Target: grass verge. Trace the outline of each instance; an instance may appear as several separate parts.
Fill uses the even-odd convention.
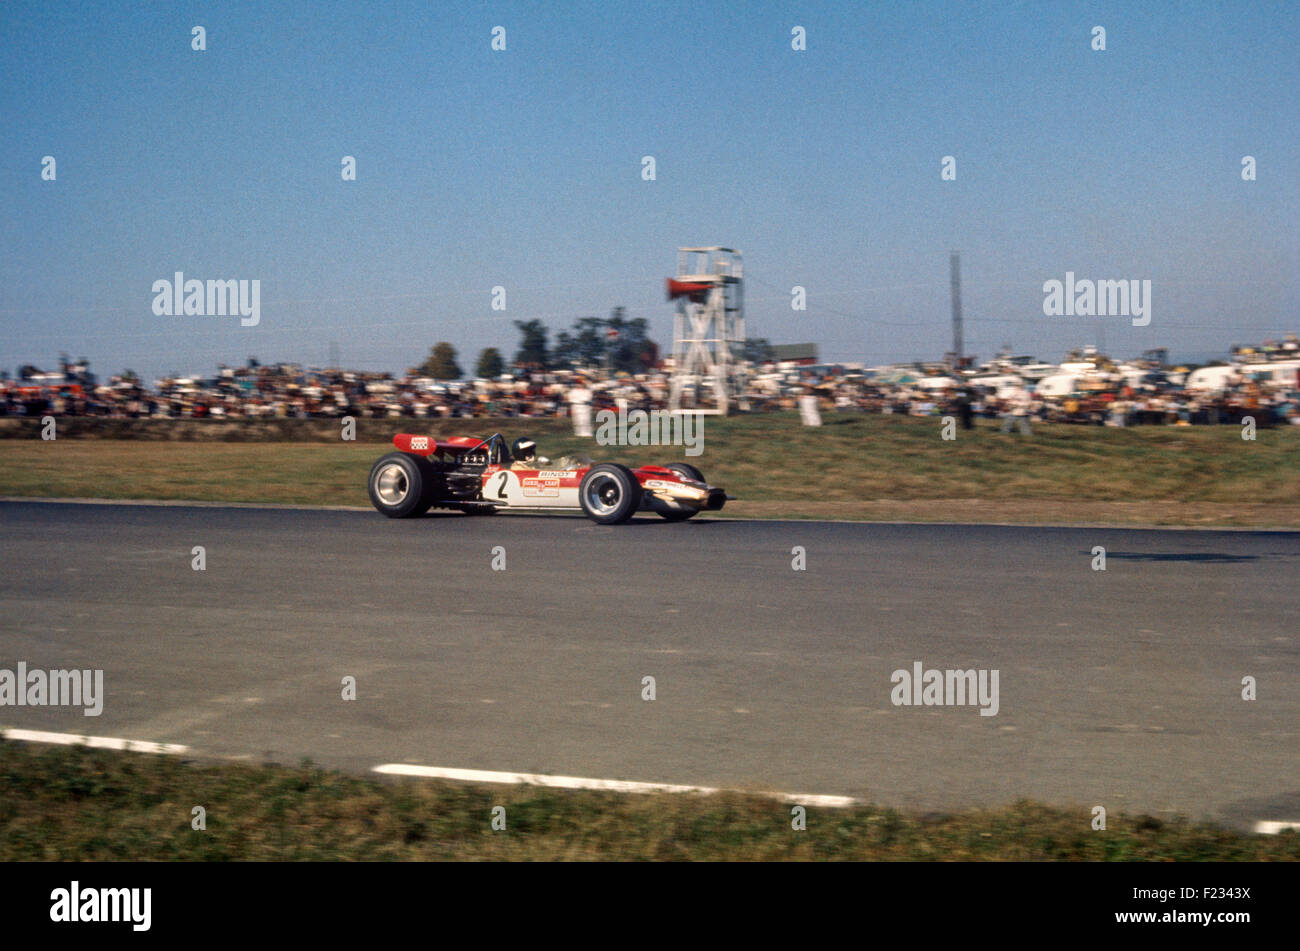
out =
[[[0,861],[457,860],[669,860],[1300,861],[1300,834],[1248,835],[1209,825],[1111,814],[1106,831],[1092,831],[1087,808],[1059,809],[1023,802],[1001,809],[921,816],[871,806],[808,810],[806,832],[791,829],[791,805],[749,795],[618,794],[507,786],[483,787],[423,780],[378,780],[302,766],[201,765],[167,757],[0,741]],[[505,807],[506,831],[492,831],[490,814],[495,806]],[[206,831],[191,829],[193,807],[206,810]]]
[[[409,423],[412,431],[450,434],[503,428],[509,438],[529,434],[550,458],[576,452],[631,465],[679,460],[691,462],[738,498],[725,513],[743,516],[894,520],[1042,522],[1300,527],[1300,432],[1294,427],[1259,431],[1256,441],[1243,440],[1237,427],[1137,427],[1126,429],[1040,424],[1031,438],[999,433],[989,421],[949,442],[941,439],[939,420],[865,415],[830,416],[820,429],[804,428],[793,413],[705,420],[702,456],[686,457],[683,447],[607,447],[574,437],[563,420],[466,420]],[[0,442],[0,495],[368,506],[365,477],[386,444],[368,440],[364,419],[358,423],[359,442],[177,442],[87,439],[7,439]]]

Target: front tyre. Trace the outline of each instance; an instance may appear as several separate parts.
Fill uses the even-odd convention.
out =
[[[601,464],[592,468],[583,479],[579,491],[579,500],[584,513],[599,524],[617,524],[629,520],[640,506],[642,493],[640,485],[633,473],[625,466],[614,464]]]
[[[432,484],[427,465],[423,459],[399,452],[393,452],[383,457],[375,463],[371,470],[368,483],[369,495],[373,505],[381,513],[390,518],[407,518],[422,515],[429,509],[433,501],[430,497]]]
[[[698,513],[698,509],[685,506],[679,504],[673,508],[660,508],[656,510],[661,517],[670,522],[678,522],[688,520]],[[672,463],[665,467],[683,478],[702,483],[706,481],[700,470],[686,463]]]
[[[670,522],[678,522],[688,520],[697,514],[698,510],[693,508],[680,507],[673,509],[656,509],[657,513],[664,519]]]
[[[705,478],[700,470],[693,466],[685,463],[672,463],[665,467],[681,476],[681,477],[702,483],[706,482]]]

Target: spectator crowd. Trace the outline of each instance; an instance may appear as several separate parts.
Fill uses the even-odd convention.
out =
[[[241,368],[221,367],[212,378],[168,378],[147,387],[134,377],[114,376],[100,384],[82,366],[0,383],[0,414],[7,416],[92,416],[132,418],[509,417],[569,416],[572,402],[589,403],[595,412],[624,403],[628,409],[665,409],[669,404],[670,380],[663,371],[635,375],[569,371],[525,372],[493,380],[441,381],[413,375],[306,369],[296,364],[259,365],[253,361]],[[989,386],[933,367],[909,373],[874,371],[841,366],[763,366],[752,371],[740,408],[753,412],[797,409],[799,397],[813,395],[824,412],[896,414],[910,416],[1013,417],[1031,420],[1119,426],[1233,423],[1250,414],[1261,425],[1284,423],[1300,425],[1300,381],[1294,373],[1280,380],[1253,372],[1268,363],[1239,363],[1213,388],[1188,388],[1183,377],[1154,367],[1139,377],[1099,371],[1081,376],[1077,390],[1050,396],[1038,394],[1030,380]]]

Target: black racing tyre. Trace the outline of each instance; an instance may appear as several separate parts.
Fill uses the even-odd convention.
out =
[[[702,483],[706,480],[700,470],[686,463],[671,463],[665,467],[682,477]],[[658,510],[658,514],[667,521],[676,522],[687,520],[698,514],[699,509],[683,507],[675,510]]]
[[[680,522],[691,518],[698,513],[698,510],[693,508],[683,508],[675,510],[657,510],[657,513],[664,519],[670,522]]]
[[[391,518],[407,518],[422,515],[429,509],[434,500],[431,496],[434,488],[434,482],[429,465],[423,458],[400,452],[394,452],[384,456],[373,465],[367,485],[373,506],[381,513]]]
[[[591,468],[582,481],[579,491],[579,500],[584,513],[599,524],[616,524],[628,521],[640,506],[642,493],[640,485],[635,476],[627,467],[616,464],[601,464]]]
[[[683,477],[703,483],[706,481],[701,471],[693,466],[685,463],[671,463],[665,467]]]

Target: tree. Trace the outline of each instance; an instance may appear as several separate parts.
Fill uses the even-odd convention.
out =
[[[610,318],[605,322],[607,344],[609,348],[608,361],[611,369],[634,373],[644,372],[657,362],[658,348],[647,336],[648,323],[644,318],[626,319],[626,309],[620,306],[613,309]]]
[[[654,367],[659,361],[659,347],[647,337],[648,323],[645,318],[627,319],[625,307],[615,307],[609,318],[583,317],[577,319],[570,330],[556,333],[554,347],[548,349],[548,329],[538,320],[514,323],[521,333],[521,344],[515,359],[517,365],[534,368],[556,368],[577,369],[591,367],[638,373]]]
[[[571,352],[569,361],[570,366],[603,366],[606,358],[607,346],[604,328],[604,321],[595,317],[584,317],[575,321],[572,335],[567,334],[563,335],[572,341]]]
[[[639,355],[638,358],[644,368],[648,370],[658,366],[660,362],[660,355],[659,348],[656,342],[647,338]]]
[[[583,317],[575,321],[571,331],[563,331],[558,334],[552,356],[555,365],[572,368],[587,367],[608,367],[612,370],[639,373],[653,367],[659,360],[658,346],[647,337],[648,323],[644,318],[626,319],[626,308],[615,307],[609,318]]]
[[[529,321],[513,321],[521,335],[521,343],[515,357],[515,363],[520,366],[535,369],[547,369],[551,364],[549,349],[548,330],[540,320],[534,319]]]
[[[457,351],[450,343],[443,341],[436,344],[431,348],[430,355],[416,369],[421,375],[443,380],[452,380],[461,379],[462,371],[456,362]]]
[[[554,367],[566,369],[572,369],[577,361],[577,342],[567,331],[561,331],[556,336],[555,343],[552,348],[551,359]]]
[[[500,376],[504,370],[504,361],[499,351],[494,347],[484,348],[479,356],[476,367],[476,376],[487,379],[494,379]]]

